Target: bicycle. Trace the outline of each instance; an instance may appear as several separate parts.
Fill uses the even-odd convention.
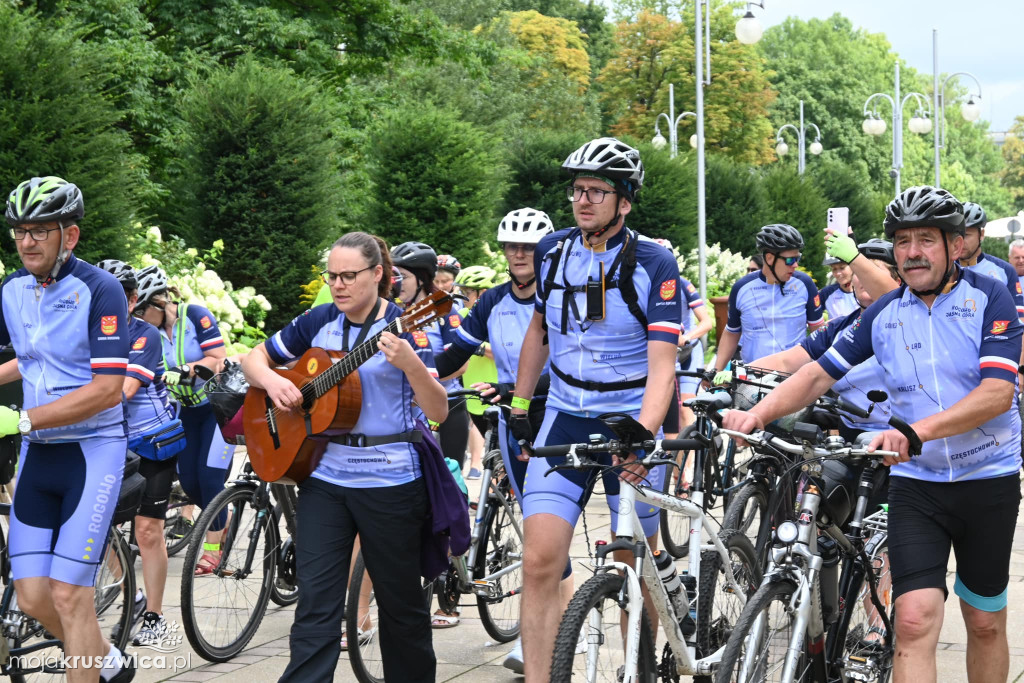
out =
[[[499,643],[510,642],[519,636],[519,599],[522,583],[521,576],[523,537],[521,516],[498,445],[498,417],[503,405],[486,408],[484,414],[489,424],[485,437],[485,451],[470,546],[465,555],[451,557],[448,571],[434,583],[432,590],[426,587],[428,607],[433,593],[437,595],[439,606],[448,613],[456,611],[463,593],[475,595],[482,624],[489,635]],[[360,594],[367,591],[362,582],[369,581],[360,552],[354,565],[346,605],[346,634],[353,671],[360,683],[382,683],[384,679],[378,639],[373,626],[377,621],[375,601],[371,586],[368,599]],[[449,392],[449,397],[468,396],[482,397],[474,389]]]
[[[168,557],[172,557],[188,546],[194,524],[192,520],[184,516],[182,508],[191,504],[176,478],[169,494],[167,511],[165,516],[164,531]]]
[[[720,683],[760,681],[840,683],[847,680],[888,681],[893,655],[887,560],[887,539],[884,515],[865,515],[882,457],[898,455],[849,445],[840,437],[822,437],[819,427],[798,423],[793,432],[798,445],[761,431],[748,435],[722,428],[722,433],[744,439],[756,448],[783,451],[800,456],[801,485],[795,518],[780,522],[776,529],[772,563],[756,593],[750,598],[729,639],[716,680]],[[829,503],[829,489],[821,477],[823,461],[840,459],[855,467],[867,463],[860,477],[849,535],[840,530],[844,512]],[[921,442],[913,430],[898,420],[889,423],[908,437],[912,454],[920,454]],[[842,574],[838,575],[838,558],[843,558]],[[877,639],[867,638],[875,632]]]
[[[698,682],[707,683],[719,659],[734,620],[761,579],[749,540],[737,532],[727,530],[716,534],[703,508],[702,463],[697,463],[690,499],[679,499],[647,486],[620,485],[619,524],[614,542],[597,541],[594,556],[595,575],[579,587],[562,619],[555,642],[550,680],[567,683],[581,668],[585,681],[640,681],[652,683],[659,678],[675,682],[680,675],[693,675]],[[648,454],[641,462],[647,467],[676,464],[663,456],[666,450],[693,450],[700,458],[706,444],[697,439],[654,440],[634,419],[621,413],[600,416],[617,437],[611,440],[595,436],[587,443],[535,448],[534,457],[565,457],[565,462],[550,469],[547,474],[562,469],[607,469],[588,456],[605,454],[624,455],[642,450]],[[635,511],[636,500],[684,515],[690,519],[688,572],[677,578],[673,561],[665,554],[657,555],[656,562],[647,561],[652,554]],[[667,638],[660,662],[656,662],[655,641],[641,593],[641,578],[646,585]],[[728,396],[703,394],[693,404],[706,412],[726,406]],[[633,555],[633,564],[607,560],[608,553],[624,549]],[[577,662],[576,644],[582,629],[587,647]],[[711,543],[702,543],[702,532]]]
[[[197,653],[210,662],[226,662],[241,652],[258,630],[269,601],[281,606],[290,605],[298,599],[294,548],[296,492],[292,485],[270,484],[259,479],[247,460],[239,476],[227,484],[203,511],[195,523],[182,571],[181,596],[182,625],[189,642]],[[219,521],[223,525],[220,560],[210,573],[197,576],[195,570],[202,556],[206,535]]]

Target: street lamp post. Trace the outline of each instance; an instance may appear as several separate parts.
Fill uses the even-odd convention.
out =
[[[788,153],[788,147],[782,136],[783,130],[790,129],[797,135],[798,143],[798,172],[801,176],[805,172],[806,158],[806,151],[810,151],[814,155],[819,155],[824,150],[820,140],[820,130],[816,124],[808,122],[805,125],[804,114],[804,101],[800,99],[800,118],[799,129],[791,124],[786,124],[779,128],[776,135],[776,152],[780,158]],[[806,131],[807,126],[813,127],[816,134],[815,139],[808,148],[806,144]]]
[[[711,84],[710,49],[710,11],[708,11],[708,21],[703,20],[704,8],[710,9],[709,0],[697,0],[695,4],[695,45],[696,57],[695,66],[696,88],[696,128],[698,215],[698,240],[699,290],[702,299],[707,299],[706,247],[705,160],[704,100],[704,87]],[[751,11],[751,7],[756,5],[764,10],[764,0],[760,2],[747,2],[747,14],[736,23],[736,37],[743,44],[753,44],[759,41],[763,32],[758,21]]]
[[[659,124],[662,117],[665,117],[669,130],[670,157],[675,158],[678,153],[678,126],[682,119],[686,117],[696,117],[695,113],[687,111],[682,112],[678,116],[675,116],[674,103],[674,84],[669,84],[669,110],[668,114],[660,113],[656,119],[655,130],[655,135],[651,142],[654,147],[658,149],[664,148],[666,140],[660,131]],[[696,139],[691,141],[695,143]]]
[[[946,130],[944,107],[946,86],[952,78],[963,75],[970,77],[975,83],[977,87],[977,96],[969,93],[968,100],[961,105],[961,115],[969,122],[975,121],[980,117],[981,109],[977,101],[981,99],[981,88],[980,81],[972,74],[968,72],[957,72],[947,77],[940,87],[939,82],[938,53],[938,30],[933,28],[933,107],[936,129],[934,137],[934,166],[935,188],[941,187],[940,182],[941,175],[940,168],[941,149],[945,146]]]
[[[901,189],[900,175],[903,164],[902,136],[903,120],[902,109],[911,98],[915,100],[918,108],[908,123],[909,130],[914,133],[926,134],[932,130],[932,125],[927,108],[929,104],[927,98],[921,93],[909,92],[900,100],[900,75],[899,60],[895,65],[895,84],[893,96],[883,93],[873,93],[865,102],[863,111],[865,118],[862,127],[865,133],[872,135],[880,135],[885,132],[886,124],[877,112],[877,104],[871,105],[879,98],[888,100],[892,109],[893,143],[891,176],[895,182],[896,195],[900,195]]]

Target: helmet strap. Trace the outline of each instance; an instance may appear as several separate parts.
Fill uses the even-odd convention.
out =
[[[779,253],[769,252],[774,256],[774,260],[772,264],[769,265],[769,269],[775,279],[776,279],[781,291],[782,295],[785,296],[785,284],[778,275],[775,270],[775,267],[779,259]],[[767,260],[765,257],[765,261],[767,264]]]
[[[58,222],[60,233],[60,237],[61,249],[50,272],[45,279],[36,278],[38,285],[44,288],[49,286],[55,282],[60,270],[68,258],[71,252],[63,247],[64,241],[64,234],[65,227],[62,222]]]
[[[507,269],[506,271],[512,281],[520,291],[532,285],[536,280],[536,274],[526,282],[520,282],[515,276],[512,272],[511,269]]]

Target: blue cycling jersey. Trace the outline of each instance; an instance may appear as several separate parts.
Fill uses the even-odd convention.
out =
[[[413,481],[421,476],[419,457],[412,442],[399,442],[369,447],[352,447],[330,442],[321,462],[311,476],[336,485],[357,488],[395,486]],[[404,373],[386,360],[382,352],[377,352],[357,369],[362,388],[362,403],[360,415],[351,433],[372,436],[385,436],[414,430],[418,419],[422,419],[422,412],[413,406],[413,391]],[[291,362],[313,347],[337,351],[354,344],[363,326],[350,323],[346,342],[345,317],[332,302],[308,310],[266,341],[265,348],[271,360],[279,365]],[[432,373],[436,372],[433,367],[433,356],[426,333],[417,331],[400,336],[408,341]],[[383,317],[373,322],[367,334],[367,339],[383,329],[402,314],[401,308],[388,301]]]
[[[826,286],[820,290],[820,299],[830,319],[836,319],[850,314],[860,309],[854,291],[844,292],[838,283],[833,283]]]
[[[679,278],[682,289],[682,295],[685,299],[686,303],[682,318],[682,331],[687,332],[692,331],[697,326],[697,320],[694,311],[698,308],[703,307],[705,304],[698,290],[690,281],[683,277]]]
[[[975,263],[964,267],[968,270],[993,278],[1006,285],[1015,304],[1018,318],[1024,318],[1024,293],[1015,270],[1010,264],[1003,260],[988,254],[980,253]]]
[[[457,337],[457,332],[461,325],[464,317],[464,313],[453,308],[448,314],[435,323],[425,328],[425,332],[433,355],[439,355],[453,343]],[[462,389],[460,378],[454,378],[441,382],[448,392]]]
[[[1005,287],[996,280],[957,268],[960,277],[951,291],[937,296],[930,309],[904,285],[878,300],[838,336],[833,346],[817,362],[836,380],[874,355],[884,370],[885,387],[894,413],[910,424],[949,408],[990,377],[1016,384],[1023,326],[1016,317],[1015,307]],[[1013,409],[966,433],[925,443],[922,455],[892,468],[892,474],[929,481],[955,481],[998,477],[1019,471],[1021,464],[1021,425],[1015,395]]]
[[[458,329],[454,344],[468,351],[473,351],[485,342],[490,342],[500,383],[515,384],[522,345],[534,311],[534,298],[519,298],[512,291],[513,283],[507,282],[485,291],[480,297]],[[549,370],[546,362],[542,374]]]
[[[201,360],[209,350],[224,347],[224,342],[216,319],[208,309],[199,305],[178,303],[179,314],[185,307],[185,315],[179,315],[172,328],[170,337],[161,332],[163,359],[168,369]],[[199,392],[206,381],[197,379],[193,392]],[[183,333],[183,342],[180,349],[175,345],[179,333]],[[202,400],[194,405],[206,405],[208,401],[203,394]]]
[[[867,396],[867,392],[875,390],[884,390],[885,384],[884,372],[875,357],[870,358],[854,367],[832,386],[840,396],[857,407],[867,410],[872,403]],[[856,312],[833,320],[800,342],[800,346],[806,351],[812,360],[816,360],[825,354],[842,332],[857,321],[861,314],[859,308]],[[868,418],[841,415],[842,422],[852,429],[864,431],[876,431],[889,429],[888,421],[892,414],[891,403],[887,400],[875,404]]]
[[[547,408],[588,418],[612,411],[636,413],[640,410],[648,366],[647,341],[659,341],[677,345],[682,314],[677,264],[668,250],[652,241],[638,239],[635,232],[624,228],[606,242],[593,249],[583,241],[578,229],[565,229],[545,236],[538,245],[534,255],[538,286],[534,309],[544,317],[548,333],[549,357],[552,373]],[[635,241],[636,266],[632,278],[639,306],[647,318],[646,330],[629,309],[619,287],[607,287],[620,276],[626,238]],[[600,281],[603,266],[605,276],[604,311],[601,320],[587,319],[587,281]],[[610,385],[638,380],[641,385],[633,388],[582,388],[570,385],[559,376],[560,372],[578,381]],[[543,291],[552,268],[554,277],[551,292]],[[564,244],[556,263],[554,256],[564,239]]]
[[[782,288],[777,284],[768,284],[761,271],[748,274],[735,283],[730,291],[727,330],[740,334],[741,358],[746,363],[793,347],[805,337],[807,326],[815,326],[821,323],[823,314],[819,292],[810,277],[797,270]]]
[[[129,440],[173,418],[166,387],[163,378],[165,368],[162,357],[160,334],[156,327],[138,318],[132,317],[129,322],[130,349],[127,370],[127,376],[138,380],[142,384],[132,398],[127,401],[126,408]]]
[[[23,386],[23,408],[28,409],[50,403],[92,381],[94,375],[125,375],[129,352],[127,305],[123,288],[113,275],[71,255],[60,269],[55,281],[45,287],[40,286],[33,275],[23,268],[6,278],[0,290],[0,345],[11,344],[16,352]],[[31,441],[68,442],[95,437],[125,437],[124,407],[118,405],[101,411],[76,424],[34,431],[27,437]]]

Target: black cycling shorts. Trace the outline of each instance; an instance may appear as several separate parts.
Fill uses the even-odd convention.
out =
[[[922,481],[898,476],[891,477],[889,487],[888,544],[892,570],[894,598],[911,591],[926,588],[941,588],[948,598],[946,574],[950,548],[954,551],[957,568],[954,592],[967,603],[979,610],[994,612],[1006,608],[1011,549],[1021,496],[1021,481],[1016,473],[1008,476],[948,483]]]
[[[142,458],[140,465],[139,472],[146,480],[146,486],[137,516],[164,520],[168,506],[169,496],[175,476],[177,456],[162,461],[158,461]]]

